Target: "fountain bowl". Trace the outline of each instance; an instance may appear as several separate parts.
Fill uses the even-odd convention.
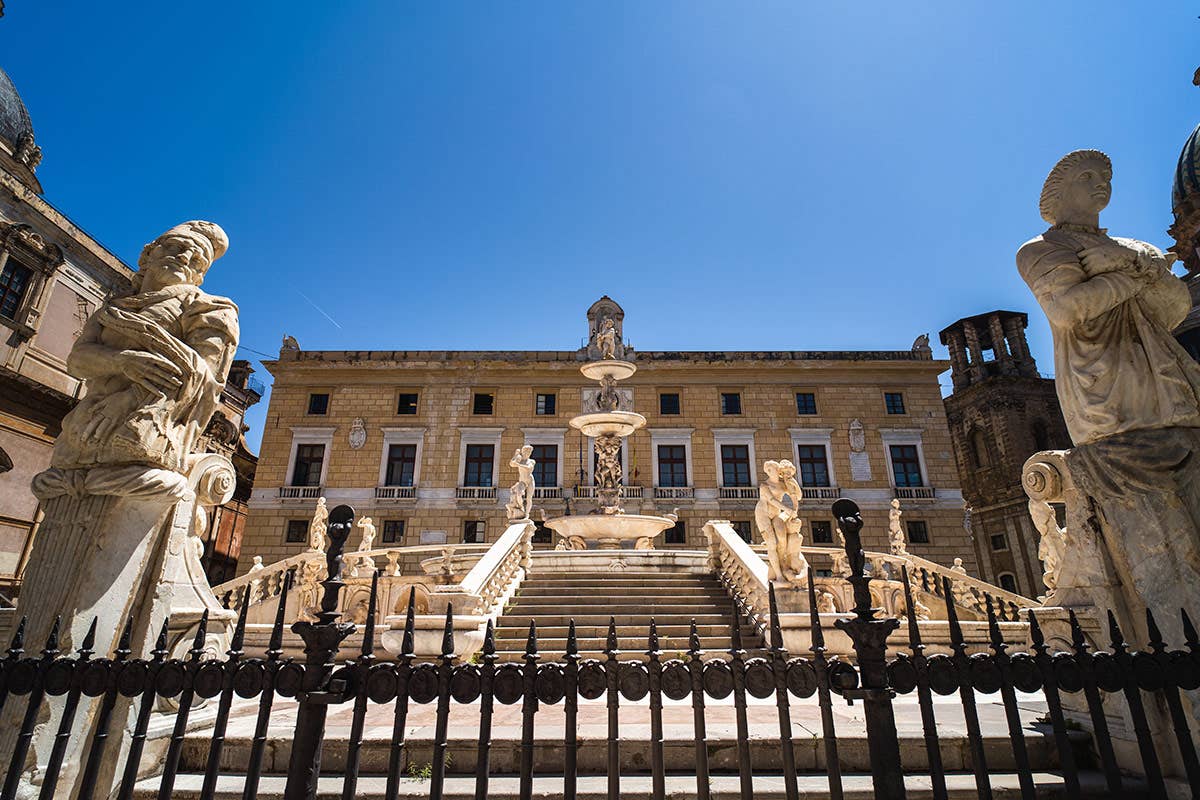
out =
[[[642,428],[646,423],[645,417],[634,412],[621,411],[598,412],[579,415],[570,420],[570,426],[580,431],[587,436],[596,438],[607,435],[615,435],[623,438],[628,436],[638,429]]]
[[[610,376],[616,381],[623,380],[633,375],[637,369],[636,365],[630,362],[613,359],[604,359],[583,364],[580,368],[581,373],[587,378],[598,381],[606,376]]]
[[[653,541],[659,534],[675,525],[675,520],[667,517],[625,514],[590,514],[564,516],[546,520],[545,525],[563,536],[574,549],[581,549],[594,542],[597,548],[603,550],[620,550],[624,541],[633,541],[637,550],[653,549]]]

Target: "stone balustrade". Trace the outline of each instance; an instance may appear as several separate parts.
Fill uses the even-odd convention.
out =
[[[375,488],[375,500],[407,500],[416,499],[417,490],[415,486],[379,486]]]

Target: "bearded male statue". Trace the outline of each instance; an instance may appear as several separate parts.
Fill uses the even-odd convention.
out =
[[[1075,447],[1065,455],[1070,476],[1095,512],[1101,536],[1084,525],[1069,525],[1056,599],[1065,604],[1088,601],[1115,609],[1127,631],[1143,641],[1146,606],[1159,613],[1160,622],[1178,631],[1178,608],[1194,605],[1196,587],[1200,583],[1200,368],[1170,334],[1192,306],[1186,285],[1169,270],[1174,257],[1143,241],[1109,236],[1098,220],[1111,195],[1112,166],[1108,156],[1094,150],[1080,150],[1064,156],[1047,176],[1040,198],[1040,214],[1052,227],[1019,248],[1016,266],[1049,319],[1053,335],[1057,394]]]

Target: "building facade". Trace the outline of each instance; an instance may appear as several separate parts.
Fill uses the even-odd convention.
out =
[[[1027,315],[1018,312],[996,311],[959,320],[940,332],[940,341],[949,348],[953,392],[943,400],[964,497],[971,510],[970,520],[980,578],[1029,598],[1045,594],[1038,552],[1039,534],[1033,525],[1021,481],[1023,462],[1038,450],[1070,448],[1071,444],[1052,379],[1040,377],[1026,340]]]
[[[550,516],[594,510],[592,442],[567,425],[573,415],[593,410],[597,387],[578,372],[589,351],[383,352],[304,351],[287,339],[277,361],[263,363],[275,378],[238,571],[245,572],[254,554],[267,563],[304,551],[316,497],[325,496],[330,507],[344,502],[372,518],[379,533],[375,546],[492,541],[505,527],[504,503],[517,472],[507,465],[515,450],[528,442],[537,461],[535,506]],[[963,526],[963,503],[937,378],[946,367],[923,343],[912,350],[881,352],[642,352],[624,351],[639,366],[636,375],[621,383],[621,407],[644,414],[649,422],[626,441],[621,457],[628,513],[663,513],[678,509],[679,523],[658,546],[703,548],[702,524],[711,519],[730,519],[744,536],[757,540],[752,520],[763,460],[791,459],[805,487],[805,543],[832,544],[835,536],[830,506],[837,496],[850,496],[864,508],[868,548],[887,549],[887,508],[893,497],[901,497],[912,551],[948,565],[959,556],[973,573],[975,560]],[[616,320],[620,338],[624,314],[614,301],[604,297],[588,310],[588,333],[601,315]],[[536,547],[552,547],[548,529],[539,535]]]
[[[29,489],[32,476],[49,466],[52,448],[62,419],[81,393],[81,382],[67,373],[66,359],[86,319],[109,294],[128,289],[133,271],[43,197],[43,190],[35,172],[42,159],[24,103],[7,74],[0,69],[0,593],[14,593],[39,515],[38,502]]]

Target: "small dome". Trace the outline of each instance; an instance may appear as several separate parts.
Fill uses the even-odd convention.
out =
[[[1192,132],[1184,146],[1177,164],[1172,191],[1172,210],[1178,210],[1185,200],[1200,201],[1200,124]]]
[[[33,135],[32,124],[26,108],[12,81],[4,70],[0,68],[0,137],[11,152],[16,151],[18,139],[24,134]]]

